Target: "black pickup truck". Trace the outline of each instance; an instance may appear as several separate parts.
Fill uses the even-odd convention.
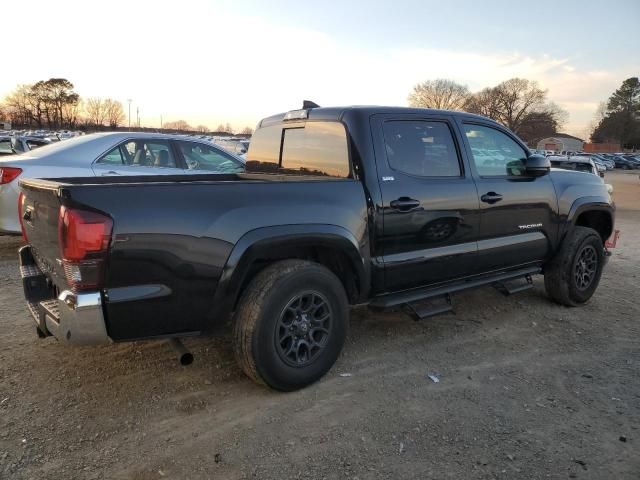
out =
[[[347,334],[349,305],[366,304],[375,309],[404,308],[418,319],[450,309],[452,292],[490,284],[509,294],[531,286],[531,275],[543,274],[548,295],[558,303],[575,307],[589,300],[598,284],[608,252],[604,245],[614,226],[614,206],[601,177],[585,173],[551,169],[548,159],[532,154],[513,133],[488,118],[458,112],[386,107],[347,107],[343,108],[304,108],[262,119],[252,139],[247,157],[247,172],[227,175],[65,178],[21,181],[20,213],[26,245],[19,253],[25,296],[41,337],[52,335],[66,344],[91,344],[208,334],[233,319],[235,350],[240,365],[250,378],[280,390],[296,390],[322,377],[337,359]]]

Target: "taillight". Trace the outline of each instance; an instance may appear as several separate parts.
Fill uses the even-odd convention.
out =
[[[64,271],[68,284],[74,291],[100,288],[103,282],[105,262],[111,237],[113,224],[111,219],[104,215],[89,211],[67,208],[63,206],[60,210],[58,224],[59,243]]]
[[[14,167],[0,167],[0,185],[7,184],[11,182],[16,178],[22,173],[22,169]]]
[[[25,242],[29,242],[28,241],[24,224],[24,220],[23,216],[24,208],[24,196],[23,192],[19,192],[18,203],[18,216],[21,228],[22,236]]]

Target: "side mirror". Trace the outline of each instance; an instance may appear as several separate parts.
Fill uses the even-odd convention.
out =
[[[551,162],[547,157],[540,155],[535,155],[535,154],[528,157],[525,161],[525,175],[532,177],[539,177],[547,174],[550,170],[551,166]]]

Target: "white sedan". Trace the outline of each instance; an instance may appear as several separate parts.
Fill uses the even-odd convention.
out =
[[[18,180],[24,178],[50,178],[65,177],[161,175],[217,173],[238,173],[244,171],[244,161],[239,157],[228,152],[206,140],[179,135],[125,132],[110,132],[81,136],[43,147],[23,154],[0,158],[0,233],[20,233],[17,205],[19,193]]]

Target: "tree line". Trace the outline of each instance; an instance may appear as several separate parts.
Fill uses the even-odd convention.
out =
[[[90,97],[83,99],[74,89],[73,83],[64,78],[52,78],[31,84],[20,85],[0,102],[0,120],[9,120],[14,128],[33,128],[54,130],[67,129],[92,129],[99,130],[107,127],[113,129],[127,125],[125,112],[121,102],[111,98]],[[168,130],[208,133],[210,129],[204,125],[193,127],[183,119],[162,124],[163,129]],[[218,125],[216,132],[227,133],[234,133],[232,126],[227,123]],[[236,133],[251,134],[254,130],[248,126]]]
[[[512,130],[526,142],[532,144],[545,137],[553,135],[561,128],[568,116],[567,112],[548,100],[548,91],[540,88],[536,82],[519,78],[512,78],[493,87],[489,87],[474,93],[465,86],[448,79],[438,79],[417,83],[408,98],[410,106],[448,110],[459,110],[486,116],[495,120]]]
[[[186,120],[177,120],[162,123],[162,128],[166,130],[173,130],[203,133],[230,133],[232,134],[236,133],[242,135],[252,135],[253,131],[251,127],[247,126],[237,132],[230,123],[222,124],[224,123],[219,124],[216,129],[212,131],[206,125],[198,125],[195,127],[191,126]]]

